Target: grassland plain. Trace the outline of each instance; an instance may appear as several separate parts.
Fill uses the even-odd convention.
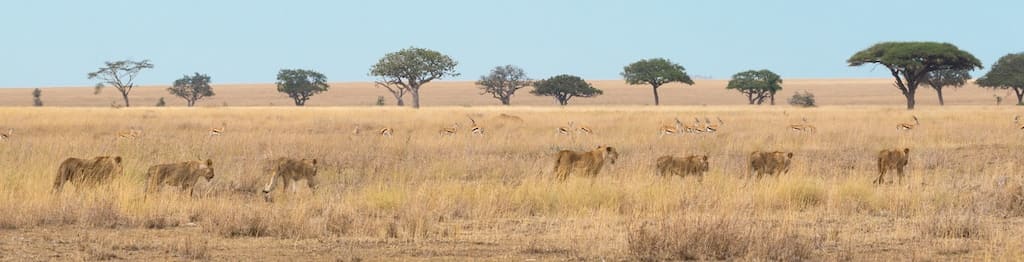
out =
[[[1020,109],[1009,106],[966,106],[926,107],[910,112],[890,106],[830,106],[821,108],[709,106],[674,107],[610,106],[573,107],[435,107],[420,109],[359,107],[131,108],[0,108],[0,129],[15,128],[11,141],[0,143],[0,260],[79,259],[141,259],[282,260],[293,256],[311,260],[473,259],[478,260],[667,260],[690,259],[869,260],[1024,260],[1024,193],[1020,189],[1024,134],[1011,122]],[[123,155],[125,175],[100,188],[68,188],[59,196],[49,193],[58,164],[66,157],[89,157],[99,155]],[[144,199],[142,178],[148,165],[212,157],[217,177],[197,185],[195,198],[184,197],[171,188]],[[314,194],[301,185],[293,192],[275,192],[275,203],[264,203],[258,192],[267,179],[263,162],[272,157],[319,158],[321,188]],[[584,150],[600,144],[617,147],[622,157],[594,179],[574,177],[560,184],[551,178],[552,155],[560,149]],[[693,178],[653,176],[653,160],[662,154],[709,154],[712,168],[700,184]],[[754,150],[782,150],[796,153],[793,170],[783,176],[757,180],[744,179],[746,154]],[[903,185],[873,186],[877,150],[898,147],[912,148],[908,177]],[[717,134],[658,137],[657,128],[677,117],[685,121],[704,116],[726,121]],[[439,137],[438,130],[457,121],[466,126],[471,115],[488,131],[484,138],[461,133],[453,137]],[[570,121],[593,127],[594,135],[558,136],[554,130]],[[818,129],[814,134],[791,133],[784,127],[805,118]],[[350,133],[357,124],[366,130],[394,127],[394,138]],[[912,132],[896,132],[895,123],[909,120],[913,113],[922,123]],[[138,139],[116,139],[116,131],[134,127],[143,130]],[[227,123],[224,135],[211,137],[206,129]],[[523,123],[501,119],[502,113],[520,116]]]

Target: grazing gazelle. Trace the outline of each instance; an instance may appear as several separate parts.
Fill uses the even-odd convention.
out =
[[[680,133],[680,132],[682,125],[681,121],[677,118],[675,118],[675,125],[662,125],[659,130],[660,137],[662,137],[666,135],[672,135]]]
[[[392,137],[393,135],[393,129],[389,127],[383,127],[385,128],[381,128],[378,132],[381,136],[386,137]]]
[[[1015,124],[1017,129],[1020,130],[1024,130],[1024,123],[1023,125],[1020,121],[1020,117],[1018,114],[1016,117],[1015,115],[1014,122]],[[8,132],[10,132],[9,130]]]
[[[913,123],[906,122],[904,123],[898,123],[896,127],[897,130],[903,130],[908,131],[913,129],[920,124],[919,123],[918,119],[915,114],[915,116],[912,116],[914,121]]]
[[[0,133],[0,142],[9,140],[12,135],[13,131],[13,129],[9,128],[6,133]]]
[[[208,130],[210,136],[218,136],[222,135],[225,131],[226,127],[226,123],[224,122],[221,123],[223,124],[219,127],[213,127]]]
[[[470,131],[471,129],[471,134],[474,135],[483,136],[484,134],[484,130],[482,126],[477,125],[476,120],[471,117],[467,116],[471,121],[471,126]]]
[[[361,125],[355,125],[352,131],[352,135],[360,135],[362,130],[362,129]]]
[[[805,132],[812,133],[816,131],[816,127],[810,124],[808,124],[808,122],[806,118],[802,118],[802,120],[803,124],[792,124],[788,126],[789,129],[794,132]]]
[[[457,134],[459,127],[460,129],[460,125],[457,121],[452,127],[442,127],[439,131],[439,135],[442,136],[452,136]]]
[[[571,135],[574,125],[574,123],[573,121],[569,121],[567,126],[558,127],[557,130],[557,134],[560,135]]]

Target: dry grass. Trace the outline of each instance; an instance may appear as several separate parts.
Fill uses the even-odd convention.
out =
[[[801,109],[789,107],[729,107],[427,108],[419,111],[395,108],[37,108],[0,108],[0,129],[15,128],[13,140],[0,143],[0,209],[0,230],[13,234],[68,228],[104,232],[150,231],[183,236],[145,245],[182,259],[227,259],[222,247],[266,247],[271,242],[302,243],[306,254],[322,259],[343,247],[351,259],[440,257],[449,258],[645,259],[760,259],[783,260],[972,259],[1022,260],[1024,222],[1019,159],[1024,158],[1022,134],[1012,126],[1012,107],[955,106],[914,111],[923,124],[911,133],[898,133],[894,124],[910,116],[906,111],[884,107],[854,106]],[[69,187],[59,196],[49,192],[58,163],[66,157],[89,157],[99,155],[123,155],[126,175],[98,188]],[[210,183],[201,180],[192,199],[170,188],[144,199],[142,193],[144,172],[149,165],[212,157],[217,175]],[[264,203],[257,192],[266,179],[261,162],[280,156],[320,159],[320,188],[315,194],[299,183],[294,192],[275,192],[275,203]],[[594,179],[574,177],[561,184],[550,178],[551,156],[560,149],[585,149],[600,144],[616,146],[622,157]],[[712,168],[704,179],[654,176],[653,159],[664,154],[709,154]],[[743,179],[745,156],[752,150],[795,151],[791,173],[759,180]],[[903,185],[870,185],[876,173],[873,158],[880,148],[911,147],[909,174]],[[657,126],[675,118],[720,117],[726,122],[718,134],[658,137]],[[439,137],[436,130],[455,121],[466,121],[471,114],[489,131],[486,137]],[[139,259],[113,244],[83,244],[76,253],[85,259]],[[554,128],[572,120],[595,128],[595,135],[557,136]],[[350,134],[353,125],[395,128],[394,138]],[[805,117],[819,127],[816,134],[793,134],[783,128]],[[132,126],[143,127],[143,136],[134,140],[116,140],[115,132]],[[227,131],[220,137],[208,137],[206,129],[227,121]],[[26,254],[0,239],[0,253]],[[523,124],[498,119],[500,113],[521,116]]]

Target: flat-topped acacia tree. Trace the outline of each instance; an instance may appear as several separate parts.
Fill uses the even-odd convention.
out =
[[[1019,53],[1015,54],[1009,54],[1002,57],[993,65],[990,71],[976,81],[979,86],[984,87],[998,89],[1010,89],[1014,90],[1019,105],[1024,105],[1024,53]]]
[[[693,86],[694,82],[686,72],[684,67],[667,59],[661,58],[654,58],[641,60],[625,66],[621,74],[625,79],[628,84],[633,85],[646,84],[651,86],[653,91],[655,106],[660,104],[658,88],[668,83],[677,82]]]
[[[88,73],[88,79],[98,79],[102,81],[95,86],[95,94],[99,94],[105,86],[110,85],[114,87],[121,95],[124,101],[126,107],[130,107],[129,94],[135,86],[134,82],[139,73],[144,69],[149,69],[155,66],[148,60],[137,61],[127,60],[105,62],[104,67],[99,68],[97,71]]]
[[[402,104],[402,95],[407,91],[412,95],[414,108],[420,108],[419,89],[426,83],[449,76],[459,76],[454,70],[458,63],[448,56],[436,51],[422,48],[411,47],[387,54],[371,67],[370,75],[382,78],[376,85],[386,88],[394,94],[399,104]]]
[[[896,86],[906,98],[908,111],[914,109],[915,103],[915,96],[918,86],[928,77],[928,73],[939,70],[964,70],[968,71],[982,68],[981,62],[971,54],[958,48],[954,44],[931,42],[882,42],[860,51],[851,56],[846,62],[851,66],[859,66],[871,63],[884,65],[895,79]]]

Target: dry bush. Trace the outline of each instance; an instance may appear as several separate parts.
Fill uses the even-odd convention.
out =
[[[211,257],[209,244],[207,240],[201,240],[190,238],[186,238],[172,245],[169,251],[176,255],[177,257],[188,260],[209,260]]]
[[[748,258],[789,261],[810,259],[814,249],[810,240],[791,230],[781,229],[777,223],[769,223],[721,217],[699,217],[697,218],[681,218],[652,223],[646,222],[627,231],[627,239],[630,253],[634,258],[644,261],[679,260],[734,260]]]
[[[966,212],[954,213],[944,212],[925,219],[918,224],[919,231],[924,235],[932,237],[943,238],[953,238],[982,239],[987,237],[990,233],[989,226],[980,219],[978,214]]]

